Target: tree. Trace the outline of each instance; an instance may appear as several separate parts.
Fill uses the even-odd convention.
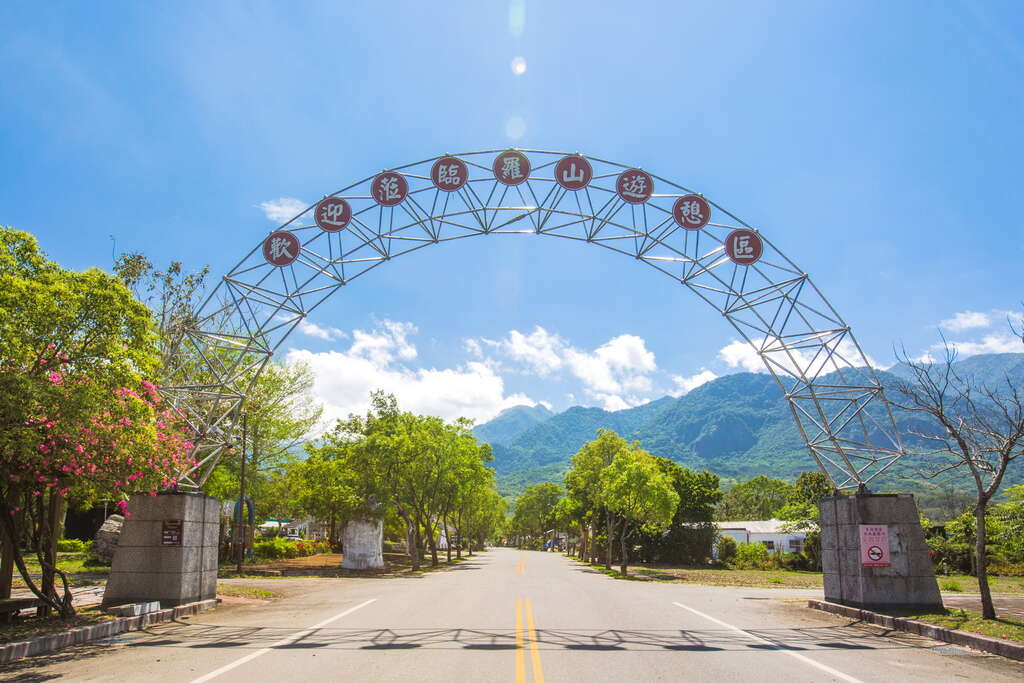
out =
[[[4,453],[0,478],[0,527],[4,538],[5,570],[15,563],[28,586],[43,602],[45,610],[56,609],[65,617],[74,613],[65,576],[56,568],[56,548],[67,503],[143,491],[174,484],[173,477],[188,464],[191,445],[175,414],[167,410],[151,382],[159,368],[157,339],[150,313],[118,279],[93,268],[80,273],[66,270],[45,258],[31,234],[0,227],[0,452]],[[18,544],[27,534],[43,569],[39,587],[28,574]],[[60,576],[65,588],[63,598],[56,595],[55,578]]]
[[[680,564],[698,564],[710,556],[717,529],[712,522],[716,503],[722,498],[718,476],[706,471],[695,472],[664,458],[656,458],[659,468],[669,479],[680,500],[667,532],[640,533],[640,542],[643,555],[647,560]]]
[[[528,487],[517,499],[515,504],[512,522],[513,528],[522,536],[535,539],[542,538],[546,532],[553,528],[555,523],[555,509],[559,500],[563,495],[563,490],[557,484],[550,482],[542,482]]]
[[[240,412],[246,423],[246,493],[253,499],[260,516],[285,515],[288,501],[277,497],[278,482],[285,477],[286,467],[303,440],[321,419],[322,406],[311,397],[314,377],[308,365],[300,362],[283,362],[269,361],[254,381]],[[237,499],[240,491],[241,458],[223,458],[204,486],[209,495],[226,500]]]
[[[738,483],[726,492],[718,506],[715,515],[718,520],[769,520],[774,512],[786,504],[793,492],[793,486],[783,481],[760,475],[746,482]]]
[[[899,407],[923,418],[919,428],[912,431],[913,436],[934,447],[918,456],[934,463],[925,474],[930,477],[959,474],[969,481],[975,493],[974,513],[975,521],[974,556],[984,619],[994,619],[996,615],[987,576],[988,557],[987,513],[990,502],[1000,489],[1008,467],[1024,453],[1024,396],[1008,375],[995,386],[986,385],[960,374],[955,366],[956,348],[946,343],[943,360],[935,363],[909,359],[904,352],[901,360],[910,371],[911,379],[900,379],[895,386]]]
[[[602,517],[604,517],[607,538],[605,568],[611,569],[615,521],[612,513],[602,504],[600,496],[601,488],[600,477],[603,470],[609,466],[617,455],[639,446],[629,444],[612,430],[599,429],[597,438],[584,444],[572,459],[571,468],[564,478],[568,495],[578,502],[581,516],[581,530],[583,534],[583,543],[581,549],[581,559],[590,559],[596,555],[593,536]]]
[[[380,502],[388,502],[404,522],[411,561],[414,569],[419,569],[421,541],[431,549],[433,563],[437,563],[436,534],[461,497],[466,497],[469,514],[475,524],[488,515],[476,516],[472,497],[461,486],[488,486],[494,476],[481,472],[490,457],[490,448],[477,443],[470,430],[471,421],[460,419],[449,425],[437,417],[419,416],[400,411],[393,395],[375,391],[371,396],[371,406],[365,417],[351,415],[326,437],[326,442],[334,445],[349,444],[352,467],[359,472],[366,489],[378,492]]]
[[[631,449],[616,456],[611,465],[602,472],[600,477],[601,489],[600,497],[603,504],[620,518],[622,527],[620,535],[621,549],[621,574],[627,574],[629,556],[628,541],[640,528],[649,533],[656,533],[668,528],[679,502],[679,496],[673,489],[671,479],[662,471],[654,457],[641,449]]]

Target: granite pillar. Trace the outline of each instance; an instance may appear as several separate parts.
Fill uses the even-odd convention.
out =
[[[819,501],[825,598],[829,602],[868,609],[880,608],[918,609],[925,610],[942,607],[942,601],[913,496],[909,494],[878,494],[861,493],[853,495],[837,495]],[[888,527],[890,567],[862,567],[859,525],[884,525]]]
[[[159,601],[162,608],[215,598],[218,563],[219,519],[220,501],[204,494],[175,492],[155,495],[137,495],[129,501],[125,520],[103,597],[103,606],[140,602]]]

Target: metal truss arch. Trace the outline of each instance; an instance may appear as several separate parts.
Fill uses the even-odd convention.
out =
[[[265,234],[245,257],[224,276],[197,312],[195,328],[186,331],[166,372],[163,392],[194,429],[196,466],[179,476],[179,487],[201,487],[231,440],[235,416],[258,373],[295,328],[331,295],[386,262],[426,247],[473,236],[495,234],[539,234],[594,244],[642,262],[679,282],[721,314],[758,354],[784,394],[811,457],[838,489],[857,488],[890,467],[904,452],[884,390],[844,320],[807,276],[764,235],[713,201],[687,187],[645,171],[654,188],[643,201],[626,201],[617,186],[620,175],[634,167],[586,155],[528,149],[499,149],[437,156],[387,170],[403,180],[408,193],[392,207],[379,202],[370,192],[377,173],[324,196],[344,199],[351,213],[344,228],[328,232],[316,224],[314,203],[272,232],[290,232],[299,247],[295,260],[284,266],[271,265],[264,252]],[[740,266],[726,252],[726,238],[738,228],[755,232],[764,245],[758,261]],[[676,201],[687,195],[699,195],[711,209],[710,221],[698,229],[684,228],[674,216]],[[556,181],[556,167],[566,156],[585,159],[592,172],[585,186],[573,191]],[[526,178],[514,185],[499,181],[494,168],[496,158],[514,151],[529,163]],[[455,159],[463,165],[464,181],[457,190],[441,190],[433,174],[436,162]]]

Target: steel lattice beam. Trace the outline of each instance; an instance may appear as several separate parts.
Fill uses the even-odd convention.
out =
[[[181,487],[200,487],[230,443],[236,414],[258,373],[294,328],[327,298],[371,270],[395,258],[432,245],[473,236],[499,234],[539,234],[590,243],[641,261],[679,282],[720,313],[757,352],[784,393],[812,458],[838,488],[853,488],[866,483],[897,461],[904,451],[884,391],[846,323],[804,273],[759,232],[764,251],[755,264],[738,266],[726,254],[725,239],[734,229],[756,230],[708,199],[712,220],[698,230],[683,229],[672,214],[676,199],[696,192],[651,173],[655,192],[642,203],[627,203],[617,191],[616,180],[629,166],[585,156],[593,171],[589,184],[575,192],[567,190],[555,181],[555,166],[566,153],[518,149],[531,166],[527,180],[511,186],[498,181],[492,166],[501,149],[430,158],[390,170],[406,182],[408,194],[397,206],[381,206],[370,193],[371,175],[327,196],[345,199],[352,216],[342,231],[326,232],[314,222],[314,204],[275,230],[290,232],[302,246],[295,261],[281,268],[270,264],[263,255],[263,239],[225,276],[197,312],[198,328],[187,331],[168,371],[163,392],[194,428],[196,465],[179,477]],[[431,174],[434,162],[451,156],[463,162],[469,177],[456,192],[438,189]]]

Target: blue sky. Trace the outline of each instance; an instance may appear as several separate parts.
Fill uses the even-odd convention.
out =
[[[439,154],[510,146],[582,152],[642,168],[697,189],[762,231],[811,277],[853,329],[867,354],[883,366],[892,363],[894,343],[922,355],[939,342],[939,327],[964,353],[1021,350],[1007,334],[1006,311],[1021,311],[1024,234],[1018,212],[1024,112],[1024,12],[1018,3],[921,2],[637,3],[505,2],[433,3],[3,3],[0,15],[0,222],[35,233],[51,256],[68,268],[110,267],[112,251],[142,250],[159,263],[174,259],[223,274],[268,233],[289,207],[307,203],[378,170]],[[459,241],[388,264],[329,301],[287,345],[287,357],[305,359],[319,374],[318,393],[333,415],[359,409],[372,386],[394,390],[412,410],[486,419],[514,402],[621,407],[686,390],[709,377],[757,367],[722,318],[669,280],[612,253],[530,236]]]

